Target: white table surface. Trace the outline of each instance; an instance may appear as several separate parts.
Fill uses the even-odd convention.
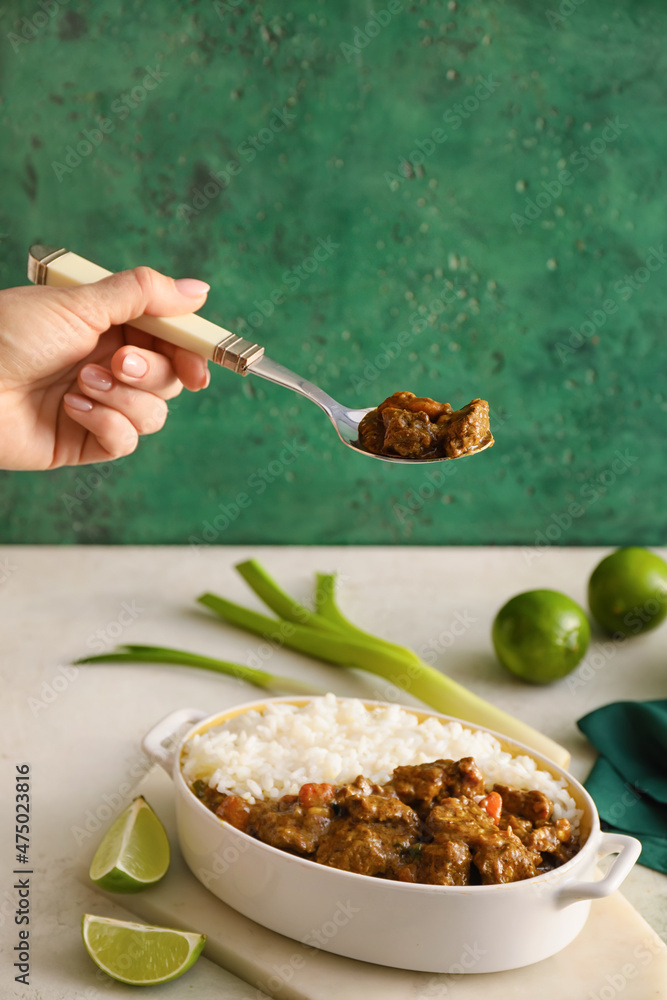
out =
[[[190,649],[243,663],[262,641],[223,624],[195,605],[195,596],[208,589],[259,609],[261,605],[233,569],[234,563],[254,555],[296,597],[309,604],[315,571],[340,572],[340,604],[351,619],[362,627],[421,652],[434,639],[440,650],[435,664],[476,692],[556,739],[572,752],[571,773],[583,780],[595,756],[574,722],[595,707],[617,700],[665,698],[665,628],[609,651],[603,636],[594,634],[581,684],[567,679],[545,688],[524,685],[505,673],[494,658],[489,631],[497,609],[519,591],[541,587],[561,590],[585,606],[586,581],[606,549],[439,548],[211,547],[198,550],[174,547],[0,547],[0,576],[2,756],[0,850],[4,876],[0,893],[1,997],[37,1000],[94,1000],[127,996],[132,989],[99,974],[82,948],[79,927],[83,911],[130,917],[127,912],[80,883],[73,874],[87,826],[107,801],[121,806],[147,766],[139,747],[142,736],[161,716],[187,704],[214,711],[254,698],[258,690],[230,678],[181,667],[105,665],[71,668],[74,658],[120,643],[151,643]],[[16,943],[13,834],[13,795],[15,764],[31,764],[33,817],[31,836],[32,886],[31,951],[31,987],[14,984],[11,951]],[[266,663],[270,671],[312,681],[339,694],[384,697],[380,679],[319,664],[286,650],[277,650]],[[151,996],[244,999],[259,997],[256,990],[203,958],[184,978],[154,990]],[[637,865],[622,889],[625,895],[665,941],[667,937],[667,877]],[[461,618],[468,624],[452,641],[450,626]]]

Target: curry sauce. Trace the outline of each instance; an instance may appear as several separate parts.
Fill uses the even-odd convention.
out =
[[[560,866],[576,854],[580,846],[567,818],[554,819],[552,801],[540,790],[523,791],[500,783],[487,793],[481,772],[471,756],[456,761],[448,760],[396,768],[389,783],[380,786],[359,775],[352,783],[338,787],[325,783],[305,783],[297,795],[284,795],[281,799],[250,802],[238,796],[221,793],[201,779],[193,784],[193,793],[221,819],[269,845],[340,870],[392,880],[441,885],[497,884],[525,880]]]
[[[439,403],[427,397],[418,397],[406,390],[395,393],[363,417],[359,425],[359,442],[364,449],[375,454],[396,455],[407,459],[458,458],[494,444],[490,428],[488,401],[475,399],[461,409],[455,411],[449,403]]]

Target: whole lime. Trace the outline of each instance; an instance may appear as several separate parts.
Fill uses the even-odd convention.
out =
[[[514,597],[501,608],[493,623],[492,638],[496,654],[504,667],[523,680],[537,684],[546,684],[562,678],[574,670],[585,654],[590,640],[590,627],[585,613],[578,604],[560,592],[544,589],[525,592]]]
[[[667,616],[667,563],[659,556],[643,547],[620,548],[605,558],[597,565],[590,578],[588,588],[588,599],[591,613],[600,626],[612,634],[616,633],[628,637],[646,632],[658,626]]]

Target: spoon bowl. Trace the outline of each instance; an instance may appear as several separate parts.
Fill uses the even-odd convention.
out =
[[[319,387],[263,354],[258,360],[252,362],[247,369],[248,373],[283,386],[311,400],[326,413],[334,427],[342,443],[365,456],[388,462],[412,465],[454,460],[443,456],[417,459],[373,453],[362,447],[359,442],[359,424],[364,416],[377,407],[370,407],[363,409],[348,409],[326,393]],[[491,440],[457,457],[465,457],[485,450],[493,444]]]

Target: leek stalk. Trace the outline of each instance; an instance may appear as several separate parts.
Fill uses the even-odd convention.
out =
[[[345,617],[335,601],[335,574],[317,574],[316,611],[311,611],[286,593],[255,559],[238,564],[237,569],[255,593],[278,617],[270,617],[210,593],[202,594],[197,600],[228,623],[265,639],[338,666],[358,668],[379,676],[439,712],[497,732],[524,744],[564,767],[569,763],[569,753],[553,740],[493,705],[423,661],[410,649],[384,640],[360,629]],[[293,694],[319,694],[323,692],[311,685],[243,665],[183,651],[156,646],[120,646],[116,651],[80,659],[76,663],[141,662],[182,664],[227,674],[257,686]]]
[[[337,665],[359,668],[380,676],[441,713],[459,718],[505,735],[534,749],[564,767],[570,761],[567,750],[529,725],[498,708],[421,660],[415,653],[404,647],[389,643],[357,628],[345,618],[335,602],[335,576],[322,574],[319,581],[316,616],[308,612],[310,624],[304,625],[289,621],[272,619],[213,594],[204,594],[197,599],[229,623],[269,639],[278,640],[287,647]],[[294,614],[301,606],[282,591],[264,570],[247,572],[248,563],[244,563],[244,578],[268,606],[282,609]],[[329,628],[336,626],[337,632],[325,629],[319,621],[326,617]]]

